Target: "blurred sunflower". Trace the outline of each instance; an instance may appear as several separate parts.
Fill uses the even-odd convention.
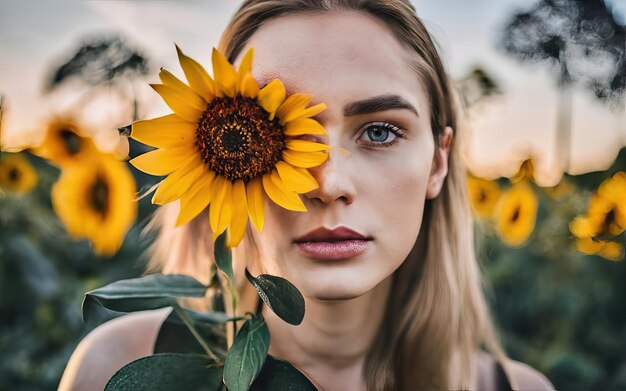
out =
[[[474,213],[481,218],[488,218],[492,215],[501,193],[499,185],[496,181],[488,180],[469,175],[467,176],[467,187],[471,206]]]
[[[249,216],[258,231],[262,230],[264,223],[264,193],[279,206],[295,211],[307,211],[298,194],[309,192],[319,186],[307,169],[320,165],[328,158],[329,145],[301,139],[306,135],[326,135],[326,130],[312,118],[327,108],[323,103],[308,107],[312,97],[298,92],[287,97],[283,83],[277,78],[261,89],[251,73],[253,54],[252,48],[244,55],[238,70],[215,48],[212,54],[214,80],[199,63],[187,56],[177,47],[179,60],[189,85],[162,69],[159,75],[163,84],[151,85],[175,113],[155,119],[135,122],[132,126],[131,138],[159,149],[132,159],[130,163],[143,172],[157,176],[168,175],[159,185],[151,201],[156,204],[164,204],[180,199],[180,213],[176,225],[185,224],[209,206],[209,222],[215,237],[228,228],[228,247],[236,246],[243,237]]]
[[[525,182],[521,182],[513,186],[502,195],[497,207],[495,219],[497,232],[505,243],[510,246],[520,246],[525,243],[534,229],[538,207],[538,201],[536,196],[531,187]]]
[[[0,158],[0,189],[11,191],[18,194],[23,194],[31,190],[36,186],[38,178],[36,171],[28,161],[20,154],[3,152]]]
[[[576,238],[576,246],[579,251],[591,255],[596,254],[608,260],[615,261],[624,260],[624,247],[619,243],[611,241],[606,241],[602,240],[596,241],[591,238]]]
[[[84,135],[78,126],[70,120],[62,118],[58,118],[51,121],[48,126],[45,137],[41,145],[33,149],[33,152],[40,156],[45,158],[60,166],[64,166],[70,164],[80,162],[87,156],[91,155],[97,149],[91,138]]]
[[[136,184],[127,166],[110,155],[99,153],[93,155],[82,164],[76,165],[63,169],[60,179],[55,183],[52,189],[52,204],[59,217],[65,225],[70,235],[75,238],[86,238],[91,241],[97,254],[105,256],[113,255],[121,245],[126,233],[136,217],[137,209],[135,198]]]
[[[534,164],[531,158],[525,160],[521,163],[520,167],[517,173],[515,174],[509,179],[511,183],[515,184],[524,181],[532,181],[534,177]]]

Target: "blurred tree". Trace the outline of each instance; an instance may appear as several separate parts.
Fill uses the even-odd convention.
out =
[[[142,54],[128,46],[119,36],[97,38],[83,44],[71,58],[57,68],[53,73],[46,88],[49,93],[70,80],[77,79],[89,87],[91,92],[96,91],[92,88],[103,86],[110,87],[114,86],[123,91],[129,86],[132,88],[132,81],[148,74],[150,70],[148,59]],[[138,103],[132,90],[133,111],[133,121],[137,118]]]
[[[541,0],[529,10],[514,14],[501,35],[501,45],[505,52],[523,62],[546,64],[555,74],[560,94],[557,131],[560,142],[558,154],[565,173],[569,168],[572,101],[571,86],[574,82],[580,84],[593,92],[596,98],[605,103],[617,105],[623,102],[626,85],[626,27],[620,24],[606,0]]]
[[[457,81],[457,84],[466,107],[470,108],[490,97],[500,95],[502,92],[496,81],[494,79],[483,67],[476,66],[465,76],[461,79]]]

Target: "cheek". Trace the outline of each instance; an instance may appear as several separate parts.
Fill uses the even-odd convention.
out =
[[[381,160],[373,164],[369,161],[366,169],[361,170],[367,174],[361,177],[359,194],[362,202],[361,206],[371,217],[371,221],[380,240],[379,244],[387,255],[394,255],[394,258],[403,259],[411,249],[418,235],[421,224],[431,163],[431,159],[414,152],[405,156],[401,159],[393,159]]]

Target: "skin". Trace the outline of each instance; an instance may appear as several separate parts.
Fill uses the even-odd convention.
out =
[[[320,187],[302,196],[307,213],[289,211],[267,200],[265,207],[265,226],[262,233],[254,232],[254,240],[260,252],[261,263],[247,265],[253,274],[267,273],[283,277],[295,284],[305,297],[306,313],[303,323],[296,327],[284,323],[265,307],[263,312],[272,336],[270,354],[289,360],[325,390],[366,389],[362,372],[365,355],[378,330],[389,291],[392,273],[400,266],[412,249],[420,230],[425,201],[438,195],[447,172],[447,159],[453,131],[447,127],[437,145],[430,124],[430,109],[425,89],[410,65],[409,54],[383,23],[369,15],[348,11],[280,17],[265,24],[252,36],[247,45],[255,49],[253,73],[262,86],[274,78],[280,78],[286,85],[288,94],[303,92],[312,96],[312,105],[323,101],[329,108],[315,117],[328,131],[328,136],[308,136],[311,140],[327,143],[333,147],[328,160],[321,166],[310,170]],[[293,240],[321,226],[331,229],[344,225],[373,239],[366,251],[350,259],[331,261],[316,260],[299,251]],[[345,107],[353,102],[389,94],[398,96],[414,109],[396,108],[364,114],[345,116]],[[403,137],[370,124],[378,121],[393,124],[399,128]],[[380,143],[398,141],[387,148]]]

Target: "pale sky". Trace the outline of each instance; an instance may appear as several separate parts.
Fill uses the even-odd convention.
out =
[[[174,48],[174,41],[187,53],[209,68],[211,48],[217,45],[220,33],[239,4],[239,0],[146,0],[136,1],[114,0],[11,0],[0,2],[0,93],[7,97],[8,107],[3,126],[3,146],[37,141],[47,117],[69,110],[81,97],[65,91],[62,99],[57,95],[45,96],[42,91],[51,69],[67,60],[85,38],[103,33],[119,33],[149,57],[157,70],[162,66],[181,76]],[[500,98],[471,113],[471,136],[468,148],[468,164],[474,172],[488,176],[510,175],[530,150],[536,155],[538,182],[548,185],[556,182],[561,175],[554,155],[557,94],[553,78],[543,67],[523,65],[496,50],[497,35],[514,10],[527,8],[535,2],[528,0],[413,0],[417,10],[440,45],[444,59],[452,76],[458,80],[477,64],[489,71],[504,92]],[[578,173],[606,168],[626,141],[626,113],[613,112],[593,100],[587,92],[576,90],[573,101],[572,160],[571,173]],[[98,98],[81,117],[94,128],[107,128],[110,136],[115,128],[130,122],[127,106],[122,107],[116,94],[112,92]],[[156,69],[145,82],[135,86],[144,108],[144,117],[166,113],[168,109],[146,83],[157,80]],[[613,6],[623,20],[626,13],[626,0],[612,0]],[[106,143],[112,137],[102,136],[102,142]]]

